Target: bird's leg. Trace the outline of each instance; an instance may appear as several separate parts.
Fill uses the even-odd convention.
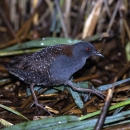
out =
[[[52,114],[44,107],[42,106],[44,105],[39,104],[36,96],[33,88],[34,86],[34,84],[31,84],[30,86],[32,94],[34,99],[34,105],[35,103],[36,107],[39,107],[43,109],[49,113],[51,116]]]
[[[104,99],[105,95],[101,92],[97,90],[93,89],[81,88],[73,86],[73,83],[71,81],[67,81],[66,84],[67,85],[71,87],[74,91],[85,92],[85,93],[88,92],[95,94],[103,99]]]

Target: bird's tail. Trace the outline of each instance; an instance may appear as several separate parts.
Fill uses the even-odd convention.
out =
[[[6,67],[4,68],[9,69],[9,64],[7,63],[2,63],[1,66]]]

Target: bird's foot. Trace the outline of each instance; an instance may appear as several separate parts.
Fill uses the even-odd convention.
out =
[[[105,99],[106,95],[99,91],[95,89],[93,89],[81,88],[73,86],[73,83],[70,81],[69,81],[65,84],[69,85],[74,91],[82,92],[86,92],[84,93],[88,92],[92,93],[102,98],[103,99]]]
[[[95,89],[90,89],[92,90],[92,94],[93,93],[100,97],[100,98],[105,99],[106,95],[103,93]]]
[[[39,103],[36,101],[34,101],[34,102],[31,106],[35,104],[35,105],[38,111],[38,107],[44,110],[49,113],[50,116],[52,116],[51,112],[50,111],[46,109],[44,105]]]

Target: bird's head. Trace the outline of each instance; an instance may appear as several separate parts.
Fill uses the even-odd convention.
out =
[[[97,51],[92,44],[91,44],[87,42],[79,42],[75,44],[74,43],[73,52],[73,56],[78,56],[79,57],[80,56],[85,58],[89,58],[91,56],[95,56],[95,55],[103,57],[105,57]]]

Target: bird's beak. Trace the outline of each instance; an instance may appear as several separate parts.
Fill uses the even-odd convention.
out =
[[[93,53],[93,55],[95,55],[99,56],[104,57],[102,54],[95,50]]]

